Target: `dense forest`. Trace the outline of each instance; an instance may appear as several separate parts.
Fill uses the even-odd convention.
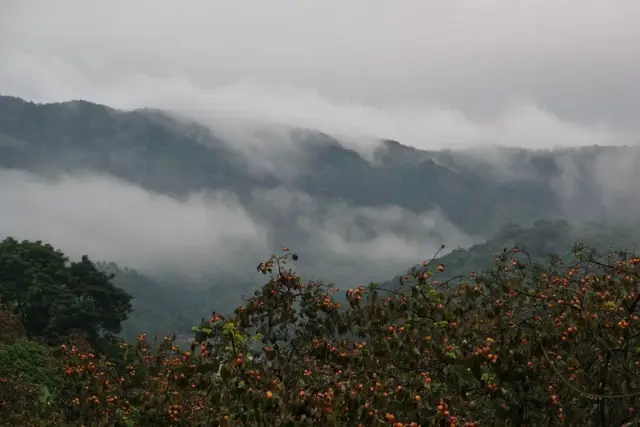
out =
[[[482,247],[452,253],[423,263],[387,285],[370,284],[342,290],[318,281],[305,282],[290,266],[299,257],[287,249],[259,264],[255,273],[266,276],[266,283],[234,309],[190,314],[203,320],[192,325],[193,341],[178,344],[174,333],[153,337],[142,330],[134,340],[121,339],[122,327],[141,309],[136,328],[163,318],[147,311],[156,304],[169,308],[172,297],[134,271],[109,263],[93,263],[87,255],[74,262],[49,244],[6,238],[0,245],[0,417],[3,425],[45,426],[274,425],[392,425],[396,426],[567,425],[633,426],[640,421],[637,411],[640,394],[640,259],[624,248],[600,252],[578,242],[566,253],[554,253],[549,243],[562,244],[577,231],[564,222],[540,222],[529,230],[512,225]],[[537,255],[518,245],[499,248],[497,241],[512,242],[526,236]],[[114,284],[119,275],[121,284],[143,301],[137,304],[131,294]],[[485,254],[487,268],[481,267],[480,250]]]

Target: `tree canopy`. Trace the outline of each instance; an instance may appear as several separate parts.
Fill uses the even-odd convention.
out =
[[[187,349],[176,345],[173,335],[154,340],[142,332],[135,343],[119,343],[112,354],[97,356],[90,343],[72,335],[52,354],[15,337],[0,347],[0,357],[17,357],[37,361],[43,369],[32,369],[24,363],[13,363],[20,375],[0,377],[0,416],[16,425],[157,426],[313,426],[317,425],[380,426],[482,426],[561,425],[633,426],[640,423],[640,258],[624,251],[595,252],[578,243],[567,256],[552,255],[546,262],[533,262],[530,254],[517,247],[503,250],[492,259],[493,268],[453,281],[447,278],[449,265],[428,260],[402,278],[400,287],[391,289],[371,283],[342,291],[318,281],[305,283],[288,265],[296,257],[287,251],[262,262],[257,269],[268,277],[265,285],[231,313],[214,313],[193,328],[195,340]],[[23,266],[37,265],[29,259],[65,259],[60,253],[39,243],[8,242],[2,257],[22,255]],[[86,258],[73,269],[70,291],[95,274]],[[22,312],[14,301],[12,312],[1,316],[2,330],[22,319]],[[51,272],[51,261],[37,264]],[[35,256],[41,249],[47,256]]]
[[[29,337],[40,337],[51,343],[62,342],[70,331],[80,331],[86,334],[90,342],[95,343],[97,339],[107,334],[116,334],[120,332],[122,324],[127,318],[132,309],[130,295],[112,283],[112,277],[98,270],[88,256],[83,256],[79,262],[70,261],[63,253],[52,246],[38,241],[18,241],[12,238],[8,238],[0,243],[0,297],[3,304],[19,317]]]

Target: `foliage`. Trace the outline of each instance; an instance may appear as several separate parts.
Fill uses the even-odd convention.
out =
[[[0,367],[0,417],[5,425],[41,425],[40,406],[51,404],[62,379],[61,372],[62,361],[54,356],[51,348],[36,342],[25,339],[24,330],[19,323],[19,319],[10,312],[0,311]]]
[[[599,255],[578,244],[567,259],[555,255],[545,264],[530,263],[530,255],[519,248],[502,251],[494,260],[493,269],[468,276],[459,286],[439,278],[447,273],[448,266],[425,260],[423,268],[403,277],[400,289],[385,289],[374,284],[347,290],[340,304],[336,289],[319,282],[305,283],[286,266],[290,253],[272,257],[257,268],[268,277],[268,282],[231,315],[215,313],[193,329],[197,337],[190,349],[179,348],[169,336],[157,343],[141,333],[136,344],[121,344],[121,354],[110,358],[98,356],[80,342],[64,344],[59,350],[64,376],[59,394],[51,405],[35,405],[28,416],[44,425],[55,419],[58,425],[110,426],[178,425],[187,426],[340,425],[447,426],[594,425],[606,426],[637,425],[640,394],[640,259],[623,251]]]
[[[43,387],[52,392],[59,386],[59,381],[57,361],[53,356],[50,348],[30,340],[23,338],[9,344],[0,344],[0,377],[6,378],[20,372],[28,382],[35,385]]]
[[[458,248],[449,253],[435,259],[434,262],[448,265],[447,272],[441,274],[440,280],[452,279],[456,276],[466,277],[474,272],[481,272],[492,266],[492,259],[500,255],[505,247],[518,247],[525,251],[533,262],[544,262],[553,254],[564,256],[570,253],[575,241],[579,241],[600,252],[610,251],[612,247],[623,248],[628,248],[633,251],[640,243],[640,235],[636,229],[631,227],[597,222],[588,222],[576,225],[570,225],[564,220],[549,221],[545,220],[538,220],[530,227],[522,227],[516,223],[511,223],[504,227],[493,237],[485,242],[473,246],[467,249]],[[395,287],[399,285],[401,276],[397,276],[384,285],[388,287]],[[413,267],[420,269],[420,264]]]
[[[92,343],[96,343],[99,337],[107,333],[118,333],[131,310],[131,296],[111,283],[112,277],[98,271],[87,256],[83,256],[80,262],[69,262],[65,255],[48,244],[26,241],[20,242],[10,237],[0,243],[0,296],[4,305],[18,316],[28,335],[32,337],[41,337],[52,343],[61,342],[69,331],[77,330],[86,333]]]

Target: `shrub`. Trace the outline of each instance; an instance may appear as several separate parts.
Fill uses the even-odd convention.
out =
[[[2,407],[0,411],[3,419],[15,419],[23,422],[35,413],[34,407],[49,406],[55,398],[55,394],[61,384],[59,360],[54,358],[51,349],[43,345],[25,338],[21,338],[11,343],[0,344],[0,400]]]

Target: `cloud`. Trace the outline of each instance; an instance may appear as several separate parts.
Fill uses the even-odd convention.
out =
[[[0,91],[43,101],[83,98],[124,108],[161,107],[189,114],[228,132],[236,133],[248,127],[277,124],[306,127],[335,134],[367,155],[375,138],[390,138],[421,148],[458,148],[491,144],[533,147],[636,143],[640,134],[637,116],[640,111],[640,62],[634,41],[640,38],[640,4],[623,0],[502,2],[497,0],[429,1],[412,0],[393,4],[380,0],[325,1],[320,4],[282,0],[258,3],[210,1],[187,7],[177,1],[161,5],[147,1],[74,1],[37,3],[4,0],[0,22]]]
[[[640,212],[640,193],[636,190],[640,180],[640,147],[617,147],[610,150],[598,151],[594,150],[590,156],[581,156],[579,152],[567,152],[558,157],[558,161],[560,173],[553,181],[552,187],[570,215],[575,218],[582,219],[590,219],[594,217],[637,225]]]
[[[431,258],[445,242],[452,245],[445,253],[454,248],[471,246],[479,241],[466,235],[456,227],[439,211],[432,211],[415,214],[394,206],[375,209],[340,206],[332,212],[333,216],[339,211],[345,215],[338,217],[332,216],[324,228],[320,228],[319,239],[331,252],[341,256],[355,257],[367,263],[389,263],[400,268],[421,260],[418,258]],[[383,230],[369,237],[359,236],[366,232],[351,224],[353,220],[360,217],[367,218]],[[386,220],[390,214],[398,214],[397,218],[390,221]],[[394,232],[393,228],[404,228],[404,233]],[[348,240],[348,235],[355,236]],[[338,220],[337,224],[330,221]]]
[[[180,96],[167,95],[160,105],[166,109],[179,111],[208,125],[213,129],[234,136],[228,140],[242,142],[254,141],[249,146],[252,151],[261,145],[269,147],[292,147],[290,139],[282,135],[278,138],[252,138],[247,135],[248,130],[271,129],[276,125],[298,127],[321,131],[334,136],[349,147],[369,158],[381,138],[395,139],[407,145],[429,150],[445,148],[464,149],[482,146],[515,146],[527,148],[551,148],[557,146],[616,145],[636,142],[630,135],[608,128],[601,124],[582,125],[564,120],[533,104],[517,105],[491,117],[471,119],[458,110],[441,106],[415,102],[411,104],[379,107],[350,103],[333,102],[315,91],[297,89],[290,87],[267,87],[254,83],[243,82],[211,91],[185,86],[179,92],[188,99],[176,101]]]
[[[88,173],[61,176],[55,179],[39,177],[27,173],[0,169],[0,198],[8,202],[0,210],[0,235],[19,239],[42,240],[59,248],[75,259],[86,253],[94,260],[109,260],[158,275],[175,272],[189,275],[196,279],[206,277],[246,278],[257,263],[284,245],[291,245],[301,256],[301,274],[344,282],[386,279],[424,258],[432,256],[444,242],[451,248],[470,245],[475,242],[450,223],[442,213],[435,211],[416,214],[396,206],[377,208],[361,207],[334,200],[317,200],[307,194],[282,187],[254,192],[251,202],[243,206],[232,193],[193,193],[183,201],[153,193],[114,178]]]
[[[640,183],[640,148],[631,150],[603,152],[596,157],[594,168],[594,175],[596,180],[600,183],[602,192],[603,202],[607,205],[615,207],[621,212],[625,212],[630,215],[635,219],[640,212],[640,195],[638,191],[638,183]]]
[[[0,169],[0,199],[7,201],[0,210],[0,236],[10,235],[18,239],[42,240],[52,244],[74,258],[86,253],[94,260],[112,260],[122,264],[158,272],[171,271],[198,274],[213,270],[230,271],[238,268],[252,266],[251,254],[262,256],[267,249],[265,230],[258,226],[232,195],[222,193],[190,195],[186,200],[176,200],[166,196],[149,192],[116,179],[90,174],[67,176],[54,180],[46,180],[24,173]],[[238,257],[238,252],[247,255],[249,259]]]
[[[357,206],[343,200],[326,200],[314,197],[300,191],[280,187],[271,189],[254,191],[250,210],[262,213],[271,220],[274,240],[290,246],[302,255],[298,271],[316,277],[344,284],[353,285],[366,280],[386,280],[397,274],[405,271],[409,266],[435,255],[444,243],[446,247],[442,254],[459,247],[467,247],[480,242],[482,238],[467,235],[449,221],[439,209],[416,213],[395,205],[376,207]]]

